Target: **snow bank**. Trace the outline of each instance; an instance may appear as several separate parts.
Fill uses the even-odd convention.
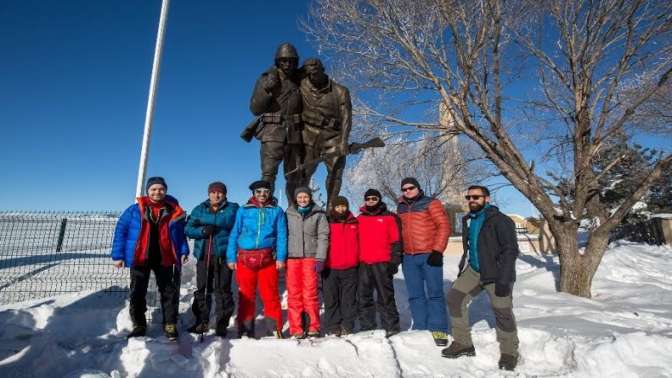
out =
[[[514,293],[514,308],[519,326],[521,361],[515,373],[502,373],[497,368],[499,350],[487,296],[480,295],[469,308],[477,357],[452,360],[442,358],[429,333],[424,331],[407,331],[387,339],[382,331],[364,332],[341,338],[330,337],[313,340],[239,339],[221,339],[210,333],[201,344],[198,338],[183,332],[178,343],[168,343],[161,334],[160,324],[151,324],[147,338],[126,340],[124,336],[130,326],[127,304],[122,300],[91,291],[0,307],[0,376],[5,377],[168,377],[400,377],[477,377],[498,375],[595,377],[599,376],[638,377],[672,376],[672,254],[672,248],[620,243],[611,247],[595,277],[592,301],[555,292],[559,271],[557,258],[523,255],[517,263],[518,279]],[[193,320],[189,310],[194,281],[192,264],[186,267],[180,307],[182,330]],[[410,317],[402,273],[394,279],[403,326],[408,326]],[[456,272],[457,258],[449,257],[445,263],[446,289]],[[159,312],[153,312],[154,319],[160,319]]]

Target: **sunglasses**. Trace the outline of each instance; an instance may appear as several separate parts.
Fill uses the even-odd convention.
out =
[[[365,201],[378,201],[379,199],[380,198],[373,196],[369,196],[371,197],[365,197]]]
[[[465,195],[464,199],[465,198],[467,200],[476,200],[486,197],[483,195]]]
[[[405,192],[414,190],[417,188],[414,186],[407,186],[409,187],[401,188],[402,192]]]
[[[269,189],[255,189],[255,194],[265,194],[263,193],[267,194],[271,192],[270,191]]]

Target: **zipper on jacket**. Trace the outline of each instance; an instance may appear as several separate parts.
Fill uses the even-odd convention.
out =
[[[260,236],[261,232],[261,227],[265,218],[264,207],[260,207],[262,208],[259,208],[258,217],[258,225],[257,229],[258,229],[256,242],[255,246],[257,247],[254,249],[259,249]]]

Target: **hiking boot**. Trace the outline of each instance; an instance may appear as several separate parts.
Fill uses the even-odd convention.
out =
[[[307,337],[317,338],[320,337],[320,332],[316,330],[309,330],[307,333]]]
[[[216,332],[215,332],[217,336],[224,338],[227,336],[228,330],[227,332],[227,327],[222,325],[217,325],[216,330]]]
[[[164,331],[165,335],[170,341],[174,341],[177,340],[178,334],[176,325],[172,323],[168,323],[164,325]]]
[[[140,325],[135,325],[131,331],[127,336],[127,338],[142,337],[146,336],[146,326]]]
[[[518,355],[501,354],[498,365],[500,369],[509,371],[513,371],[517,365],[518,359],[519,359]]]
[[[279,339],[284,339],[284,337],[281,330],[274,330],[273,332],[272,330],[272,335]]]
[[[344,327],[341,327],[341,329],[339,335],[340,336],[346,336],[352,334],[352,329]]]
[[[452,359],[461,357],[466,356],[472,357],[476,355],[474,345],[468,346],[464,345],[457,342],[454,340],[448,348],[443,349],[441,353],[443,357]]]
[[[304,339],[306,338],[306,334],[304,333],[295,333],[297,334],[292,334],[291,337],[292,339],[301,340],[299,339]]]
[[[392,330],[386,330],[385,333],[385,337],[388,338],[393,336],[401,332],[399,331],[401,330],[394,329]]]
[[[209,329],[209,323],[207,322],[198,322],[188,329],[189,334],[190,333],[201,334],[207,333]]]
[[[431,333],[436,346],[443,347],[447,346],[448,342],[448,337],[446,333],[442,331],[432,331]]]

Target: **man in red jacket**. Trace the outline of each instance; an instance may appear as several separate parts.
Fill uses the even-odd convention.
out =
[[[346,197],[338,196],[333,202],[333,210],[329,213],[330,236],[330,243],[325,268],[322,272],[323,284],[323,297],[325,310],[324,315],[324,328],[327,333],[339,336],[352,333],[357,313],[357,303],[356,299],[358,278],[357,268],[359,261],[359,225],[357,220],[349,210],[349,205]]]
[[[394,295],[393,275],[397,273],[401,258],[401,246],[398,216],[388,211],[385,203],[381,201],[382,196],[378,190],[370,189],[364,195],[365,204],[360,210],[361,214],[358,216],[359,226],[360,259],[358,292],[360,319],[361,330],[371,330],[376,328],[376,307],[373,301],[373,290],[377,292],[378,307],[381,311],[381,318],[387,337],[399,333],[400,329],[398,312]]]
[[[405,280],[413,322],[413,330],[430,330],[436,346],[446,346],[448,326],[446,306],[443,291],[443,252],[446,248],[450,234],[451,228],[448,218],[439,200],[426,196],[415,178],[409,177],[402,180],[401,185],[402,195],[399,199],[397,211],[402,223],[404,255],[402,268]]]

